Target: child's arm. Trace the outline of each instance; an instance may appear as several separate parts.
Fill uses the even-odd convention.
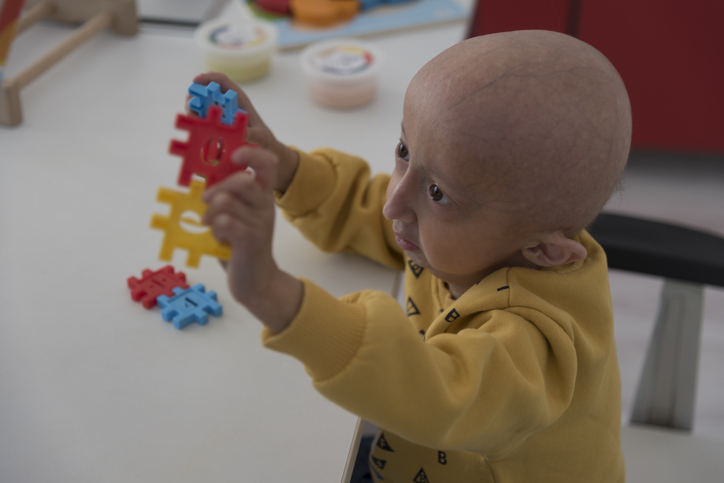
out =
[[[216,239],[232,246],[232,257],[225,266],[230,290],[234,298],[274,332],[280,332],[289,325],[299,310],[303,297],[303,286],[301,282],[278,268],[272,254],[272,244],[275,210],[273,189],[279,178],[277,171],[279,160],[275,152],[263,149],[243,148],[232,154],[235,163],[248,165],[254,172],[239,172],[208,189],[204,194],[204,199],[209,205],[202,222],[210,226]]]
[[[387,174],[371,175],[369,166],[363,159],[331,149],[321,149],[308,153],[299,152],[300,161],[294,178],[285,195],[277,197],[277,203],[286,218],[308,239],[325,252],[359,254],[398,271],[403,269],[403,252],[396,243],[391,221],[384,218],[383,211],[389,179]]]

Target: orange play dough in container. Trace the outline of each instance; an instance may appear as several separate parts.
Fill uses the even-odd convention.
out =
[[[320,27],[324,27],[329,26],[341,21],[353,18],[360,9],[360,2],[357,0],[290,0],[290,9],[295,20],[300,23]]]
[[[204,23],[196,30],[195,37],[203,52],[207,67],[211,70],[225,73],[230,79],[236,82],[243,82],[264,76],[269,71],[272,54],[277,50],[277,33],[274,27],[266,23],[231,18],[227,19],[221,18]]]
[[[382,63],[382,54],[370,44],[350,39],[341,40],[323,41],[308,46],[301,54],[301,62],[308,79],[310,91],[313,99],[323,106],[335,108],[349,108],[361,106],[369,103],[375,98],[377,87],[377,76]]]

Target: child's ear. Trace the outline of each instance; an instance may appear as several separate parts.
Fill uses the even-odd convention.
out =
[[[568,238],[561,232],[556,232],[548,233],[543,236],[522,249],[522,253],[525,258],[536,265],[546,267],[550,267],[559,266],[586,259],[587,254],[587,250],[582,244],[572,239]]]

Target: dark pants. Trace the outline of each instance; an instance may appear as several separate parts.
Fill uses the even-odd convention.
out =
[[[357,455],[354,468],[350,482],[351,483],[372,483],[372,480],[368,464],[371,447],[374,437],[372,436],[366,436],[362,438]]]

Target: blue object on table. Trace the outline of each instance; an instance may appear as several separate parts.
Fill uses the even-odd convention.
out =
[[[189,108],[203,118],[207,116],[209,106],[214,105],[221,107],[223,111],[222,116],[222,122],[229,125],[233,125],[234,119],[237,112],[247,113],[238,107],[238,93],[230,89],[225,93],[221,95],[219,83],[211,82],[206,86],[196,83],[192,83],[188,90],[189,94],[194,97],[189,101]]]
[[[290,18],[284,17],[273,22],[278,32],[278,46],[283,49],[304,46],[312,42],[329,39],[367,36],[380,33],[399,31],[406,28],[424,26],[466,19],[469,17],[469,9],[456,0],[417,0],[401,5],[390,5],[390,8],[382,8],[366,9],[362,5],[362,12],[348,22],[332,28],[316,29],[311,29],[300,26]]]
[[[359,0],[361,10],[367,10],[382,4],[385,0]],[[408,0],[403,0],[406,1]]]
[[[197,284],[187,290],[180,287],[175,287],[173,291],[175,295],[172,297],[162,295],[157,298],[157,303],[162,309],[162,316],[165,321],[172,321],[175,328],[181,329],[193,322],[203,325],[208,322],[208,313],[218,317],[222,314],[222,306],[217,303],[217,294],[213,291],[205,292],[205,288],[203,284]]]

